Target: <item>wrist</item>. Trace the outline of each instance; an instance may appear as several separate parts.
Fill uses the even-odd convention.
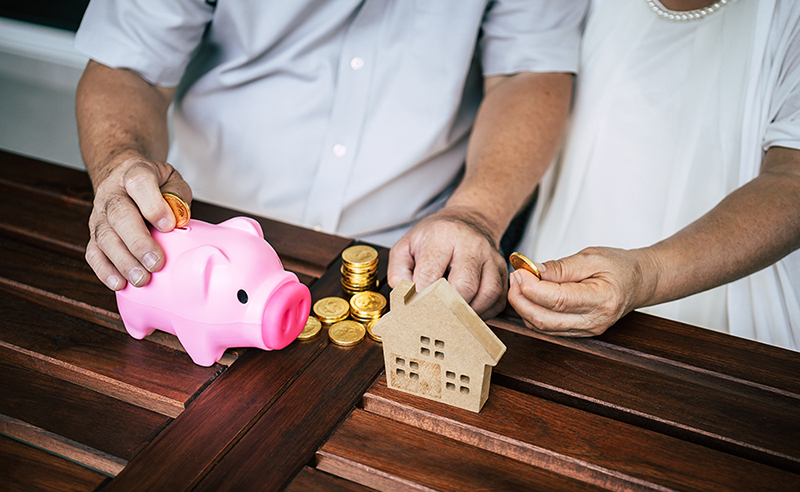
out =
[[[452,221],[459,222],[469,227],[484,237],[495,249],[499,249],[500,240],[505,229],[505,225],[499,224],[496,220],[492,220],[485,212],[475,207],[467,205],[455,204],[449,202],[446,206],[436,214],[438,218]]]
[[[655,251],[650,247],[630,250],[634,257],[636,270],[640,279],[639,284],[634,291],[632,306],[631,310],[654,305],[666,301],[659,298],[659,286],[661,279],[661,272],[659,260]]]

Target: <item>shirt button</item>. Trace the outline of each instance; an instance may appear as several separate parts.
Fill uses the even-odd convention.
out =
[[[358,57],[356,57],[351,60],[350,65],[353,70],[359,70],[363,68],[364,66],[364,60]]]
[[[347,150],[345,146],[341,144],[335,144],[333,148],[333,152],[336,157],[343,157],[346,153]]]

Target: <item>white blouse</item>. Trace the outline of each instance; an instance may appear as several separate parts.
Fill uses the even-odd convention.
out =
[[[757,175],[765,150],[774,145],[800,149],[800,4],[777,0],[736,0],[701,21],[677,22],[661,18],[642,0],[595,0],[590,10],[583,41],[574,112],[564,150],[541,184],[539,201],[519,249],[538,261],[566,257],[588,246],[643,247],[670,236],[710,210],[728,194]],[[776,264],[739,281],[677,301],[642,310],[653,314],[797,350],[800,345],[800,252],[796,251]]]

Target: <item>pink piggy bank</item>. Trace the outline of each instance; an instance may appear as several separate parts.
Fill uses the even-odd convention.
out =
[[[146,286],[138,288],[129,284],[117,293],[118,308],[126,329],[134,338],[141,339],[157,329],[176,335],[194,362],[203,366],[209,366],[216,362],[228,347],[257,347],[265,350],[282,349],[296,339],[304,327],[310,312],[311,297],[308,288],[299,282],[295,275],[284,270],[277,254],[265,240],[259,223],[249,218],[237,217],[216,225],[191,219],[185,228],[163,233],[151,228],[152,235],[164,250],[166,259],[163,269],[152,274],[151,280]]]

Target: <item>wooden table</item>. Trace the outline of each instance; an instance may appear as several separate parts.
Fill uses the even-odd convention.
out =
[[[800,354],[637,313],[625,317],[605,335],[591,339],[556,339],[529,333],[510,312],[488,322],[509,349],[494,371],[490,398],[479,415],[386,389],[381,345],[369,339],[349,349],[330,344],[324,335],[271,353],[254,349],[228,351],[221,362],[207,369],[193,364],[174,337],[158,332],[141,342],[125,334],[113,296],[96,278],[83,259],[92,192],[86,173],[0,152],[0,479],[0,490],[153,491],[300,490],[329,491],[396,490],[800,490]],[[340,253],[352,241],[260,218],[266,236],[286,265],[310,286],[314,299],[340,294]],[[214,223],[239,214],[234,211],[195,201],[192,215]],[[381,249],[381,265],[385,273],[387,252]]]

